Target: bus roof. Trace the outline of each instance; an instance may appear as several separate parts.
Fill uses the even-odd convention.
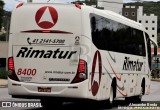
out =
[[[121,15],[109,10],[103,10],[94,8],[94,13],[101,15],[107,18],[121,23],[127,25],[131,27],[133,27],[137,29],[145,31],[143,25],[137,22],[127,18]],[[85,7],[87,7],[86,5]]]
[[[94,9],[94,13],[99,15],[102,16],[106,17],[107,18],[121,23],[127,25],[131,27],[133,27],[137,29],[145,31],[145,30],[142,24],[139,23],[129,19],[121,15],[109,10],[105,10],[97,9],[93,7],[85,5],[81,5],[81,10],[83,11],[87,10],[92,13]],[[23,5],[32,5],[30,6],[35,5],[35,6],[38,5],[45,5],[43,6],[48,5],[54,5],[58,6],[56,5],[68,7],[72,6],[72,7],[76,4],[72,4],[56,3],[52,4],[54,3],[26,3]],[[27,7],[26,9],[28,9]],[[16,8],[15,9],[16,11]]]

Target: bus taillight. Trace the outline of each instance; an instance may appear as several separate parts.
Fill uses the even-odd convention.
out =
[[[24,3],[19,3],[21,4],[18,4],[16,8],[18,8],[24,5],[22,4]]]
[[[19,80],[15,72],[14,64],[14,60],[13,57],[9,57],[8,60],[8,77],[13,80],[18,81],[19,81]]]
[[[72,82],[72,83],[76,83],[84,81],[86,78],[87,80],[87,62],[84,60],[80,59],[78,67],[77,74]]]
[[[80,9],[81,9],[81,5],[79,4],[75,4],[76,7]]]
[[[8,70],[12,70],[10,71],[14,70],[14,64],[13,57],[9,57],[8,60]]]

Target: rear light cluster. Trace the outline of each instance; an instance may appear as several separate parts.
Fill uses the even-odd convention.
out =
[[[81,9],[81,5],[79,4],[75,4],[76,7],[80,9]]]
[[[13,57],[10,57],[8,60],[8,69],[10,70],[14,70],[14,64]]]
[[[18,8],[24,5],[22,4],[24,3],[19,3],[21,4],[18,4],[16,8]]]
[[[87,79],[87,62],[84,60],[80,59],[78,67],[77,73],[75,77],[72,82],[73,83],[78,83],[83,81]]]
[[[14,64],[14,60],[13,57],[9,57],[8,60],[8,77],[13,80],[18,81],[19,81],[19,80],[15,72]]]

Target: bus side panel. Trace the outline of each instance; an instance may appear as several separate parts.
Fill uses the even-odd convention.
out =
[[[92,95],[91,88],[91,82],[90,84],[91,80],[92,64],[93,58],[92,53],[93,55],[92,51],[92,47],[93,43],[91,37],[91,32],[90,17],[90,13],[93,13],[93,9],[88,9],[87,7],[87,10],[85,6],[84,8],[82,8],[82,32],[83,39],[82,40],[83,44],[81,45],[81,49],[84,51],[81,51],[81,56],[80,56],[81,58],[86,60],[88,68],[88,77],[87,92],[87,97],[90,99],[97,99]]]

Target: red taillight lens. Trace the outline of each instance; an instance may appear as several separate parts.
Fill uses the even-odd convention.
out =
[[[9,57],[8,60],[8,70],[14,70],[14,64],[13,57]]]
[[[19,80],[15,72],[14,64],[14,60],[13,57],[9,57],[8,60],[8,77],[13,80],[18,81],[19,81]]]
[[[84,60],[80,60],[79,65],[78,72],[80,73],[84,73],[85,71],[85,61]]]
[[[75,4],[76,7],[80,9],[81,9],[81,5],[79,4]]]
[[[76,83],[81,82],[87,79],[87,62],[84,60],[80,59],[78,67],[77,73],[75,77],[72,82],[72,83]]]
[[[18,4],[16,8],[18,8],[24,5],[22,4],[24,3],[19,3],[21,4]]]

